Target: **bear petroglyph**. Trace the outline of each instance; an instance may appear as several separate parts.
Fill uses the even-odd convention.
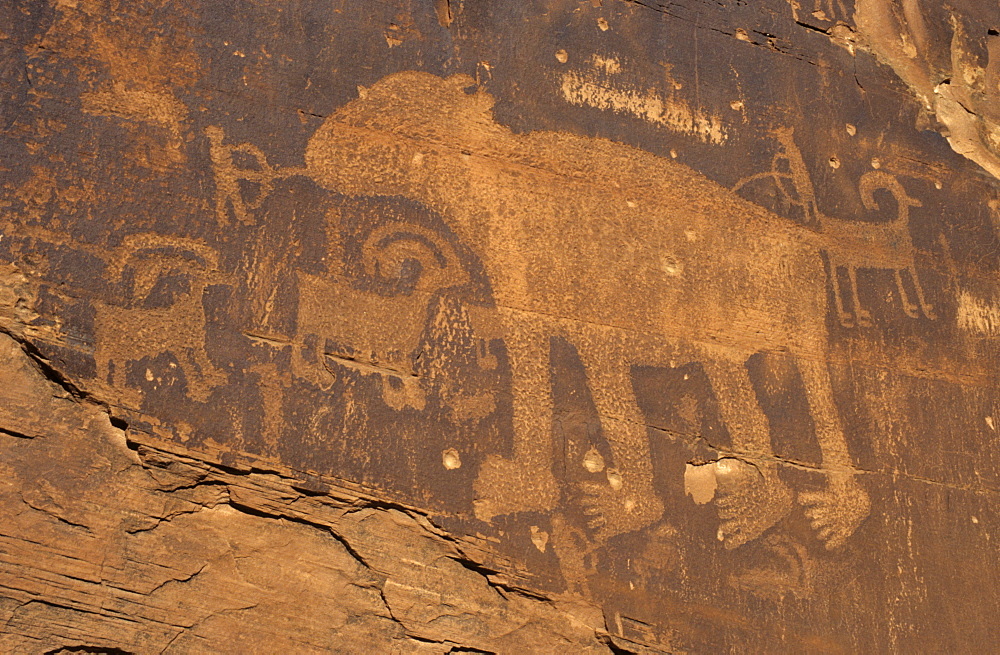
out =
[[[795,501],[791,491],[779,478],[766,416],[759,406],[744,362],[757,352],[790,352],[795,356],[803,378],[828,481],[825,490],[801,496],[820,538],[831,548],[844,543],[868,513],[868,497],[857,482],[834,400],[827,366],[826,279],[817,235],[746,201],[683,165],[611,141],[552,132],[515,134],[492,120],[492,98],[464,75],[443,79],[426,73],[406,72],[388,76],[330,115],[309,141],[305,156],[307,172],[322,187],[352,196],[397,195],[419,202],[439,213],[460,241],[476,249],[493,289],[496,308],[473,323],[480,335],[504,338],[512,374],[514,446],[510,457],[493,455],[482,464],[475,486],[477,515],[483,519],[524,511],[552,512],[560,499],[560,487],[553,473],[552,404],[549,375],[550,337],[563,336],[578,348],[612,456],[605,482],[581,489],[598,541],[646,527],[659,519],[664,508],[655,491],[644,418],[635,398],[630,375],[633,365],[676,366],[698,361],[707,372],[734,445],[719,484],[720,537],[730,549],[756,538],[787,514]]]

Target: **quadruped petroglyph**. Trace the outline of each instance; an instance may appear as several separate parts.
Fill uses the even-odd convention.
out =
[[[627,2],[377,2],[205,3],[16,0],[0,5],[4,65],[0,70],[0,457],[1,461],[0,652],[219,650],[349,650],[360,642],[379,652],[989,652],[1000,617],[996,498],[1000,483],[1000,11],[998,2],[906,0],[806,0]]]
[[[451,341],[474,338],[473,322],[482,323],[483,307],[460,302],[449,293],[470,286],[470,278],[453,246],[433,230],[413,222],[400,222],[392,209],[414,212],[428,211],[386,202],[377,207],[384,217],[396,219],[369,228],[360,243],[359,276],[369,283],[398,286],[416,273],[408,292],[378,294],[331,276],[302,273],[299,277],[300,299],[297,324],[299,348],[293,353],[295,373],[327,389],[335,380],[337,366],[380,378],[383,402],[398,411],[406,408],[425,409],[427,382],[442,377],[439,354],[422,347],[421,339],[430,324],[451,332]],[[466,390],[446,378],[440,391],[457,423],[482,418],[494,410],[492,393]],[[467,363],[488,371],[498,364],[481,335],[471,344],[473,355]],[[314,348],[304,347],[310,341],[316,344]]]
[[[932,305],[927,301],[915,264],[915,251],[909,231],[910,207],[922,207],[921,201],[909,196],[900,182],[890,173],[880,170],[868,171],[859,178],[857,190],[864,208],[870,211],[881,209],[874,192],[888,191],[895,205],[896,215],[892,221],[885,223],[847,221],[826,215],[819,209],[809,172],[794,139],[793,130],[782,127],[774,132],[780,145],[772,160],[772,170],[742,178],[734,187],[734,192],[763,179],[773,183],[784,204],[798,209],[804,221],[817,226],[822,236],[823,249],[829,258],[830,278],[839,320],[844,327],[871,326],[871,313],[862,307],[858,291],[857,268],[892,270],[903,311],[911,318],[937,319]],[[846,308],[838,275],[839,269],[845,269],[849,279],[853,312]],[[914,287],[917,303],[912,301],[902,275],[908,273]]]
[[[227,380],[224,372],[216,368],[205,349],[206,318],[202,300],[207,286],[229,281],[220,271],[217,252],[199,240],[143,233],[126,237],[119,249],[111,254],[108,269],[110,279],[121,287],[120,303],[95,302],[95,357],[99,382],[124,390],[131,386],[126,383],[127,367],[166,353],[176,359],[170,366],[181,368],[189,397],[200,402],[206,401],[211,391]],[[147,369],[136,373],[151,383],[156,383],[153,372]]]
[[[552,469],[552,402],[548,367],[550,338],[564,337],[578,349],[614,462],[603,483],[581,482],[583,499],[599,541],[646,527],[660,518],[663,507],[655,492],[644,417],[635,399],[630,374],[635,365],[676,366],[695,361],[705,369],[733,442],[732,452],[714,465],[718,483],[719,536],[730,549],[755,539],[789,512],[796,497],[778,475],[766,417],[757,402],[744,362],[758,352],[792,353],[801,372],[822,453],[825,490],[798,494],[819,536],[831,549],[843,544],[869,512],[868,496],[858,483],[834,401],[827,365],[826,298],[821,238],[753,204],[681,165],[611,141],[550,132],[516,135],[492,120],[492,98],[465,76],[447,78],[408,72],[387,76],[327,118],[310,140],[305,156],[308,175],[324,188],[351,196],[403,196],[438,212],[460,241],[475,247],[494,291],[495,310],[479,312],[470,324],[480,339],[502,338],[509,354],[512,379],[514,445],[510,456],[492,455],[481,465],[476,482],[476,515],[483,519],[525,511],[553,512],[561,491]]]

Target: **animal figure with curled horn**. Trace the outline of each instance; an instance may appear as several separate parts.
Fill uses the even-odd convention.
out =
[[[875,191],[889,191],[895,204],[896,216],[892,221],[879,223],[843,220],[826,215],[819,211],[809,174],[790,128],[780,128],[776,133],[780,146],[772,161],[772,170],[742,178],[732,189],[737,192],[758,180],[771,180],[786,204],[801,209],[804,222],[818,225],[823,239],[823,247],[829,259],[830,275],[838,317],[843,327],[871,326],[871,314],[861,306],[857,277],[857,269],[879,269],[892,271],[903,310],[910,318],[919,318],[921,314],[932,320],[937,318],[933,307],[927,300],[915,266],[915,251],[909,231],[909,211],[911,207],[921,207],[920,201],[908,195],[900,182],[891,174],[881,170],[867,171],[859,180],[858,189],[862,204],[868,211],[876,211],[882,208],[875,197]],[[848,276],[854,312],[847,310],[838,273],[843,268]],[[906,271],[913,282],[917,303],[912,301],[901,274]]]
[[[127,236],[118,250],[114,252],[108,267],[109,277],[127,289],[123,304],[95,303],[95,357],[98,380],[112,386],[135,405],[142,400],[133,391],[125,389],[127,367],[132,363],[168,352],[180,367],[186,383],[187,393],[194,400],[205,403],[213,389],[226,381],[225,373],[213,364],[205,347],[206,316],[203,301],[207,287],[213,283],[225,283],[225,276],[220,272],[216,252],[201,241],[185,238],[144,233]]]

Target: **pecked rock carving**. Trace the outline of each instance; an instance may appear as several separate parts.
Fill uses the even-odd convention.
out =
[[[312,380],[321,388],[329,388],[336,378],[337,366],[380,377],[383,401],[397,411],[409,407],[421,410],[425,407],[426,393],[420,375],[420,359],[427,355],[426,363],[434,358],[420,350],[420,339],[429,320],[438,320],[447,308],[446,294],[469,285],[469,277],[453,248],[432,230],[416,225],[392,222],[373,228],[361,244],[363,272],[367,278],[396,283],[409,266],[420,266],[410,293],[397,293],[391,296],[375,294],[355,287],[343,278],[302,273],[299,279],[301,297],[298,316],[299,346],[293,353],[295,370],[302,377]],[[448,401],[454,412],[461,416],[478,413],[472,405],[492,405],[492,399],[474,394],[470,396],[449,387]],[[465,324],[482,322],[483,307],[462,303],[457,309]],[[485,369],[496,368],[496,362],[483,344],[477,350],[476,364]],[[314,340],[320,352],[314,354],[306,344]],[[437,372],[431,366],[426,375],[433,378]]]
[[[178,3],[95,0],[12,0],[0,4],[0,153],[0,653],[371,652],[710,653],[991,652],[1000,620],[997,499],[1000,489],[1000,189],[998,179],[1000,3],[972,0],[766,0],[759,2],[328,2]]]
[[[892,196],[897,216],[889,223],[847,221],[826,215],[819,210],[810,176],[790,129],[782,127],[775,132],[780,148],[772,160],[772,170],[742,178],[732,189],[737,192],[748,185],[764,180],[771,182],[785,204],[798,209],[806,223],[817,224],[830,264],[830,279],[839,320],[844,327],[868,326],[872,324],[871,314],[861,306],[856,272],[858,268],[892,270],[903,311],[911,318],[925,317],[932,320],[937,318],[934,308],[927,300],[916,269],[915,251],[909,231],[909,208],[923,206],[919,199],[910,197],[895,176],[884,171],[874,170],[863,173],[858,182],[858,192],[863,206],[870,211],[881,208],[874,192],[885,190]],[[842,268],[847,271],[854,311],[846,310],[837,271]],[[906,271],[914,286],[917,302],[912,302],[902,275]]]
[[[827,476],[826,490],[801,495],[820,538],[832,549],[844,543],[868,513],[868,496],[857,482],[834,401],[826,361],[826,294],[820,244],[814,234],[746,201],[682,165],[609,141],[549,132],[516,135],[492,121],[492,98],[463,76],[442,79],[425,73],[405,72],[388,76],[328,117],[309,142],[305,155],[308,174],[324,188],[353,196],[400,195],[438,211],[463,244],[476,244],[494,291],[496,315],[473,326],[479,335],[504,338],[512,367],[514,443],[510,457],[492,456],[482,465],[476,483],[476,515],[483,519],[524,511],[552,511],[561,491],[552,470],[552,407],[548,375],[549,338],[562,335],[578,349],[613,457],[605,483],[580,483],[598,540],[642,529],[660,518],[663,506],[655,494],[644,419],[634,397],[630,376],[632,365],[674,366],[698,361],[707,372],[733,443],[733,453],[719,469],[719,538],[731,549],[753,540],[787,514],[794,502],[793,492],[779,478],[771,449],[768,421],[758,404],[744,364],[755,352],[790,352],[795,354],[805,385]]]
[[[212,390],[225,381],[225,374],[214,366],[205,349],[205,314],[203,298],[207,285],[225,280],[218,268],[217,255],[211,248],[196,240],[145,233],[127,237],[118,252],[114,253],[108,267],[111,279],[127,288],[125,303],[118,304],[96,303],[95,325],[97,336],[94,356],[99,380],[118,389],[125,389],[126,366],[163,353],[170,353],[180,365],[186,380],[188,393],[194,400],[205,402]],[[145,374],[149,379],[153,374],[147,370]]]

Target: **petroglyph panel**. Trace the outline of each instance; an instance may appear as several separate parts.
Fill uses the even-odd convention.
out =
[[[560,498],[551,456],[552,412],[546,363],[549,338],[562,335],[578,349],[616,468],[608,470],[607,483],[587,482],[581,489],[597,542],[644,528],[662,517],[662,505],[654,491],[643,417],[631,388],[632,365],[671,367],[698,361],[708,374],[736,453],[756,462],[733,459],[717,470],[722,479],[719,538],[732,549],[754,539],[789,512],[793,495],[777,476],[768,437],[767,419],[760,410],[743,364],[755,352],[790,352],[801,358],[826,466],[835,468],[827,494],[808,497],[817,505],[817,528],[834,546],[844,542],[867,512],[867,496],[855,483],[828,376],[822,263],[812,233],[755,207],[677,163],[607,142],[539,131],[519,138],[491,121],[492,97],[469,90],[475,80],[400,73],[365,90],[361,98],[329,117],[310,141],[305,156],[308,172],[323,187],[350,195],[371,195],[385,189],[435,208],[463,242],[479,244],[510,359],[513,402],[513,452],[511,458],[488,457],[476,478],[476,516],[482,519],[528,511],[552,512]],[[479,127],[474,153],[463,154],[458,136]],[[554,177],[552,184],[532,185],[521,161],[531,161],[532,173]],[[621,281],[629,280],[629,291],[622,294]]]
[[[998,365],[1000,361],[1000,204],[994,163],[995,17],[982,7],[874,0],[769,0],[762,2],[401,3],[357,7],[318,2],[168,5],[81,2],[12,3],[0,86],[3,163],[0,198],[0,367],[11,380],[32,381],[0,408],[0,440],[11,439],[12,516],[39,516],[63,529],[111,540],[132,502],[157,525],[85,552],[20,517],[0,536],[64,549],[76,559],[131,549],[150,560],[164,535],[204,560],[209,546],[184,539],[185,521],[247,547],[270,563],[269,523],[285,517],[274,538],[338,562],[322,579],[361,581],[343,608],[380,649],[689,652],[983,651],[997,617]],[[206,641],[220,651],[242,620],[206,619],[149,632],[43,642],[45,646],[154,650]],[[281,616],[281,635],[294,627],[294,594],[254,567],[243,584],[273,595],[257,609],[205,601],[204,615]],[[19,586],[2,618],[29,644],[42,644]],[[93,484],[81,482],[89,466],[114,490],[114,513],[95,509]],[[66,626],[115,609],[63,601]],[[223,587],[238,574],[213,565],[209,577]],[[460,617],[442,614],[432,599],[471,609]],[[58,468],[59,437],[79,463]],[[320,557],[280,569],[313,575]],[[175,579],[201,575],[178,555]],[[307,643],[339,647],[317,628]],[[28,473],[39,457],[53,482]],[[88,428],[101,454],[84,456]]]

